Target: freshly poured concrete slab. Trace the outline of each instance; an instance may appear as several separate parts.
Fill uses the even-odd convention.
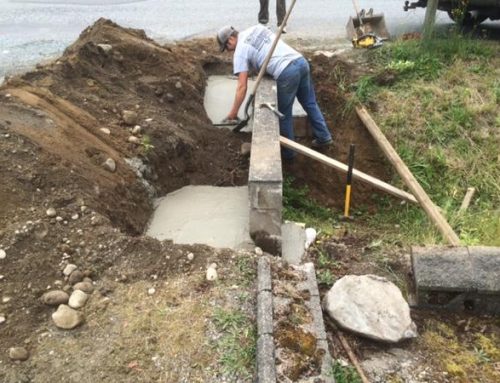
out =
[[[234,101],[237,84],[237,78],[233,76],[224,76],[219,75],[215,76],[209,76],[205,90],[204,103],[205,109],[210,119],[214,124],[221,123],[224,118],[226,117],[232,106]],[[241,120],[245,117],[244,110],[250,93],[256,81],[249,79],[248,84],[248,89],[246,97],[239,111],[238,116]],[[251,123],[250,123],[242,131],[250,131]],[[230,126],[222,128],[231,128]],[[249,112],[251,113],[251,108]]]
[[[236,187],[190,186],[185,187],[156,200],[156,208],[146,234],[151,237],[163,240],[169,239],[178,244],[205,244],[220,248],[241,248],[250,246],[252,242],[249,235],[249,229],[248,186]]]
[[[233,104],[237,85],[237,78],[234,76],[215,75],[208,77],[207,84],[205,91],[204,102],[205,109],[210,119],[214,124],[221,123],[222,121],[227,115]],[[244,109],[250,93],[255,85],[255,80],[249,79],[246,97],[239,111],[238,116],[242,120],[244,117]],[[299,102],[295,99],[292,112],[294,117],[307,117],[307,115]],[[251,123],[249,123],[247,128],[244,128],[243,131],[250,131]],[[230,126],[222,128],[231,128]]]

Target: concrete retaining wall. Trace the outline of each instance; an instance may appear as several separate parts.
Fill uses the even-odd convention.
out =
[[[250,235],[256,244],[265,251],[274,255],[279,255],[281,251],[282,196],[282,173],[279,138],[279,125],[277,116],[269,109],[260,107],[263,103],[277,104],[276,93],[273,89],[274,81],[267,79],[263,79],[256,94],[253,119],[252,148],[251,153],[248,185],[249,189],[250,212],[249,225]]]

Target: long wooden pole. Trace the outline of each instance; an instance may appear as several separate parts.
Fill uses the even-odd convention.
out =
[[[320,153],[297,143],[284,137],[280,136],[280,143],[282,145],[316,160],[324,164],[346,173],[348,172],[348,166],[342,163]],[[407,201],[414,203],[419,203],[413,195],[366,174],[355,169],[353,169],[353,178],[362,181],[371,185],[378,189]]]
[[[455,246],[460,245],[460,241],[457,235],[423,189],[405,164],[391,145],[370,115],[364,107],[356,107],[356,112],[370,133],[389,160],[393,165],[403,180],[433,223],[435,224],[446,241]]]
[[[428,42],[431,38],[434,30],[436,14],[438,4],[438,0],[427,0],[427,6],[424,20],[423,33],[424,42]]]

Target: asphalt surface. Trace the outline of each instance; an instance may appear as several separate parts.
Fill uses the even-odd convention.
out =
[[[144,29],[151,38],[163,42],[201,36],[213,36],[219,27],[230,24],[240,30],[257,23],[259,1],[211,0],[142,0],[0,0],[0,78],[6,74],[27,69],[38,62],[56,57],[61,54],[65,47],[77,39],[81,31],[101,17],[108,18],[123,26]],[[345,26],[350,16],[355,14],[352,0],[298,0],[288,22],[288,30],[290,38],[314,38],[341,39],[345,38]],[[393,35],[420,30],[425,12],[423,9],[403,11],[404,0],[358,0],[360,8],[373,8],[376,12],[383,12],[389,32]],[[276,23],[275,2],[270,1],[270,25],[274,27]],[[451,24],[446,14],[439,12],[437,19],[437,24]]]

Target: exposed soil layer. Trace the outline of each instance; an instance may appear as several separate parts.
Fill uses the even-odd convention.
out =
[[[0,259],[0,313],[7,318],[0,326],[0,381],[34,381],[44,358],[34,358],[16,366],[10,361],[6,352],[10,347],[24,345],[33,356],[39,347],[39,337],[48,331],[64,337],[80,337],[86,325],[74,333],[57,330],[50,318],[54,310],[42,304],[39,299],[46,290],[58,287],[70,289],[61,272],[67,263],[72,263],[95,281],[102,297],[113,296],[114,283],[136,284],[153,279],[159,283],[205,267],[211,262],[225,262],[233,256],[233,252],[217,252],[206,246],[180,246],[140,236],[152,212],[151,196],[165,194],[186,185],[242,186],[247,182],[248,158],[241,154],[241,143],[250,141],[250,136],[212,127],[203,107],[203,95],[207,75],[229,73],[231,57],[220,55],[213,40],[198,40],[160,47],[140,30],[122,28],[109,21],[101,19],[85,30],[58,60],[18,77],[9,78],[0,89],[0,236],[0,248],[6,251],[6,259]],[[319,102],[335,137],[335,147],[328,153],[345,163],[349,142],[357,144],[356,167],[376,177],[387,179],[389,175],[383,166],[380,153],[354,116],[340,114],[344,105],[337,88],[338,80],[333,74],[355,75],[355,70],[338,58],[312,56],[311,60]],[[299,155],[297,163],[287,170],[295,176],[299,184],[307,184],[314,198],[329,206],[340,206],[345,176]],[[373,189],[360,185],[353,200],[354,205],[369,202]],[[203,291],[203,283],[187,283],[186,288]],[[194,261],[186,263],[186,253],[195,253]],[[47,215],[48,208],[55,208],[55,215]]]

